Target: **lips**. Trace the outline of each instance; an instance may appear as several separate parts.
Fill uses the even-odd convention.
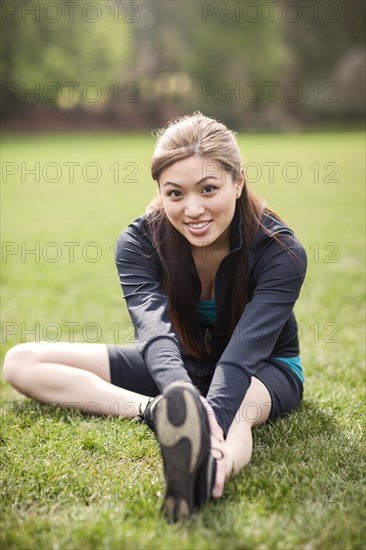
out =
[[[207,221],[193,222],[186,222],[185,224],[190,232],[196,235],[200,235],[206,232],[211,225],[212,224],[212,220],[205,220]]]

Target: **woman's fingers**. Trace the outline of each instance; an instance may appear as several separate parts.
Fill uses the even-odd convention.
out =
[[[216,476],[212,491],[212,496],[215,498],[219,498],[223,495],[224,487],[226,476],[226,458],[225,454],[224,449],[225,444],[217,440],[215,437],[211,436],[211,453],[216,459],[216,465],[217,467],[216,472]]]

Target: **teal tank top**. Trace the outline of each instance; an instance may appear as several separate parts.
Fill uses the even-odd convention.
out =
[[[196,309],[196,315],[199,323],[208,326],[214,326],[216,322],[216,303],[215,299],[209,299],[207,300],[202,300],[198,302]]]

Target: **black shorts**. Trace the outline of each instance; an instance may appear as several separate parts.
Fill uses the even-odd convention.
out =
[[[301,402],[303,391],[303,384],[295,372],[287,365],[276,359],[272,359],[261,363],[252,374],[266,386],[270,394],[272,403],[269,420],[287,414]],[[137,393],[149,396],[155,396],[160,393],[141,354],[134,345],[108,345],[107,346],[109,355],[110,365],[111,383],[115,385]],[[183,358],[186,369],[193,383],[200,391],[203,396],[207,395],[215,367],[212,361],[200,362],[200,364],[189,358]]]

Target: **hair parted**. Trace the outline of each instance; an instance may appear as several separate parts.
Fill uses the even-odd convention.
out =
[[[239,181],[242,168],[241,156],[234,132],[228,129],[224,124],[204,115],[199,112],[195,112],[191,115],[186,115],[172,120],[162,129],[155,132],[157,139],[154,151],[151,169],[153,179],[158,182],[161,172],[170,165],[180,160],[193,156],[207,157],[211,160],[221,164],[225,170],[231,174],[234,182]]]

